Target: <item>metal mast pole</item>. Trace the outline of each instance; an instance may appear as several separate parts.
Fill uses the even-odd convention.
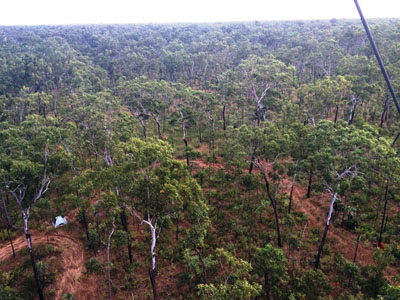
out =
[[[385,68],[373,37],[370,31],[367,23],[364,17],[360,7],[357,0],[354,0],[356,6],[361,19],[368,37],[374,52],[377,59],[383,75],[388,87],[393,99],[399,114],[400,116],[400,106],[395,94],[393,87],[391,83],[388,75]]]

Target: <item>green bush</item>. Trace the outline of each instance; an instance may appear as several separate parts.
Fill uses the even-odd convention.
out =
[[[253,190],[257,185],[257,181],[255,178],[254,174],[245,174],[240,177],[240,184],[245,186],[247,190]]]
[[[324,273],[320,270],[309,269],[302,275],[301,280],[301,292],[307,295],[305,299],[312,300],[316,300],[320,298],[325,296],[331,289],[328,279]]]
[[[0,283],[0,299],[3,300],[22,300],[18,292],[9,287],[3,287]]]
[[[103,271],[103,264],[96,258],[90,258],[85,262],[86,272],[88,273],[92,273],[101,274]]]

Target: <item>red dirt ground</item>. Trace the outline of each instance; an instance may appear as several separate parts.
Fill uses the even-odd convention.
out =
[[[44,232],[34,232],[32,235],[32,242],[34,246],[40,243],[53,246],[62,251],[59,257],[63,266],[63,270],[60,272],[61,276],[57,280],[55,290],[56,288],[56,299],[61,299],[63,294],[68,292],[74,295],[81,295],[88,289],[80,283],[78,279],[82,274],[84,266],[84,251],[81,242],[71,237],[61,234],[54,234],[56,233],[47,234]],[[12,255],[10,244],[3,244],[0,245],[0,261],[10,258]],[[25,236],[20,236],[13,241],[15,251],[18,252],[27,247],[27,242]],[[87,298],[79,298],[83,300]]]

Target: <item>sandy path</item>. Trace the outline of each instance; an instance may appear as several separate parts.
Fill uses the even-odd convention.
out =
[[[84,253],[81,242],[73,238],[60,234],[53,234],[55,233],[48,234],[41,232],[39,233],[32,233],[32,242],[34,246],[40,243],[49,244],[62,250],[61,254],[59,256],[63,269],[61,272],[61,276],[56,278],[56,291],[57,291],[55,299],[62,299],[62,295],[65,293],[69,293],[74,294],[77,300],[80,296],[75,293],[80,289],[80,284],[78,280],[82,273],[84,264]],[[12,256],[11,245],[8,243],[0,245],[0,261],[4,260]],[[17,252],[27,247],[27,244],[25,236],[20,236],[13,241],[15,251]]]

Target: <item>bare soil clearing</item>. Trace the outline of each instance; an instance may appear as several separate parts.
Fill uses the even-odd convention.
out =
[[[59,257],[63,266],[63,270],[59,270],[60,274],[56,276],[56,288],[55,286],[56,294],[56,299],[62,299],[62,295],[66,293],[70,293],[76,296],[85,291],[85,287],[79,282],[79,277],[82,275],[84,266],[84,251],[82,243],[74,238],[62,234],[39,232],[32,232],[32,242],[34,246],[40,243],[51,245],[56,248],[61,250]],[[9,243],[2,243],[0,246],[0,261],[8,259],[12,257],[12,251]],[[23,249],[27,248],[27,244],[25,236],[21,235],[13,241],[15,251],[18,252]],[[85,299],[80,297],[76,297],[76,299]]]

